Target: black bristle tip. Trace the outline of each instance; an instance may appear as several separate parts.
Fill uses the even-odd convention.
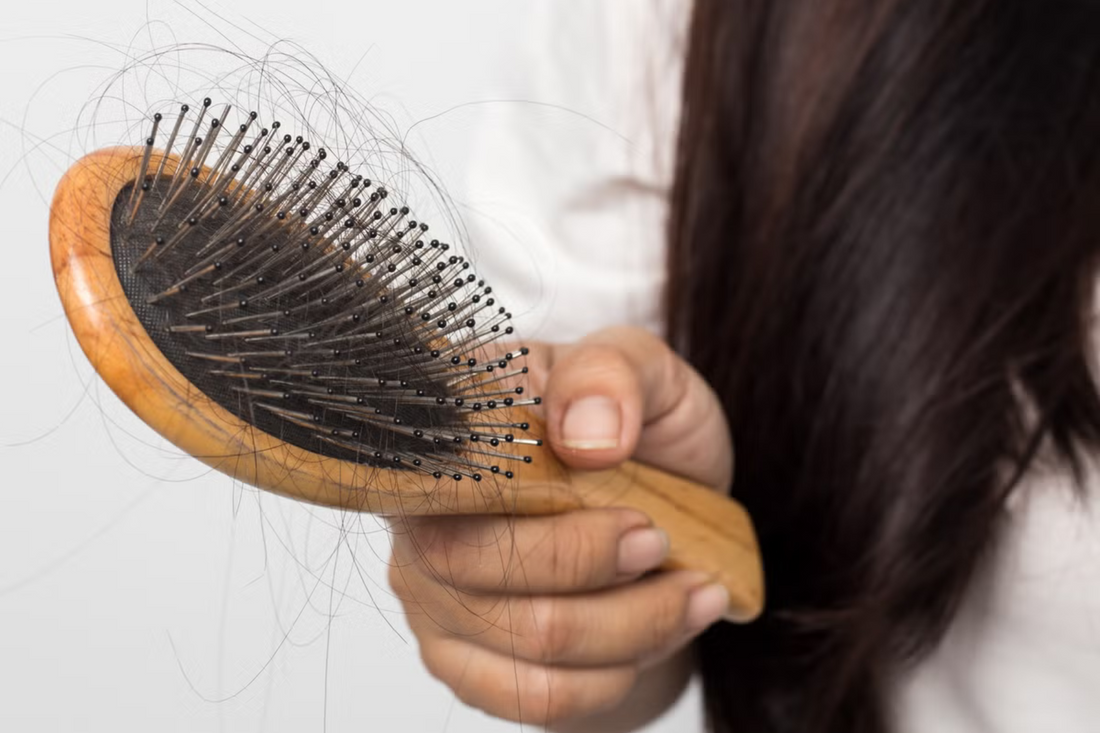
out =
[[[175,142],[175,154],[189,162],[177,175],[186,193],[176,202],[165,202],[167,187],[158,187],[152,174],[136,183],[144,193],[143,210],[163,205],[163,217],[143,217],[120,230],[140,253],[156,245],[155,259],[173,278],[152,295],[174,288],[153,310],[168,313],[173,345],[204,353],[209,360],[175,364],[193,383],[242,419],[309,451],[394,469],[481,482],[484,474],[514,476],[498,466],[473,467],[459,459],[467,445],[501,445],[499,438],[470,431],[480,412],[515,405],[512,397],[489,398],[502,390],[492,371],[505,368],[515,354],[478,361],[468,356],[493,334],[513,332],[504,322],[511,316],[486,295],[493,291],[471,273],[471,265],[447,243],[417,238],[430,230],[405,204],[380,205],[391,193],[352,171],[346,162],[300,136],[280,133],[281,123],[258,129],[250,142],[235,136],[236,155],[225,160],[229,134],[217,137],[221,126],[242,135],[259,116],[252,110],[238,127],[231,117],[206,117],[205,137],[183,133]],[[293,156],[276,177],[252,176],[249,196],[233,185],[249,171],[270,170],[281,151]],[[217,231],[225,243],[203,250],[199,240]],[[156,145],[156,127],[144,144]],[[494,385],[480,386],[475,371]],[[337,158],[335,164],[319,167],[317,162]],[[247,224],[226,230],[231,221]],[[131,302],[146,302],[128,292]]]

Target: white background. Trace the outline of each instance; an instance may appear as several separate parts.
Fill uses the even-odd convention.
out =
[[[375,520],[304,507],[236,484],[175,451],[132,416],[94,375],[69,332],[54,290],[47,253],[48,201],[59,175],[90,144],[85,131],[72,129],[83,107],[105,78],[141,52],[175,41],[241,45],[254,55],[275,39],[289,39],[310,50],[332,72],[384,111],[399,134],[419,122],[408,142],[460,204],[472,132],[504,103],[487,103],[512,93],[498,84],[511,41],[536,0],[240,1],[199,5],[118,0],[8,3],[0,21],[0,316],[4,333],[0,373],[0,729],[14,731],[518,731],[464,707],[423,671],[397,604],[384,584],[387,534]]]

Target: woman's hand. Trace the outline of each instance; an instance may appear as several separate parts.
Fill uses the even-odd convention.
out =
[[[501,718],[541,725],[581,719],[612,710],[625,702],[644,676],[651,686],[659,668],[727,610],[728,594],[721,586],[707,584],[707,577],[689,572],[645,574],[661,565],[668,550],[667,536],[644,515],[633,510],[603,509],[529,518],[490,516],[410,518],[397,525],[390,581],[406,610],[427,668],[468,704]],[[725,491],[732,479],[733,454],[726,422],[717,399],[703,380],[659,339],[642,330],[619,328],[602,331],[573,346],[533,346],[529,360],[532,391],[543,395],[549,445],[567,465],[585,469],[609,468],[631,457]],[[652,717],[674,698],[679,688],[644,695]],[[631,701],[635,716],[643,709]]]

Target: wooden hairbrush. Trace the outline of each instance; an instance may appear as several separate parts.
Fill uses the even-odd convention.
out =
[[[547,514],[587,507],[622,506],[642,510],[671,537],[668,567],[708,572],[731,592],[730,620],[756,619],[764,606],[761,562],[751,521],[737,502],[692,482],[631,461],[614,470],[591,472],[568,469],[532,435],[542,435],[540,419],[529,410],[540,402],[523,391],[523,349],[494,355],[494,344],[511,336],[510,317],[464,259],[387,200],[388,192],[339,163],[328,163],[326,149],[257,124],[254,112],[232,132],[226,132],[227,107],[213,118],[209,98],[193,111],[184,105],[159,149],[160,113],[144,146],[99,150],[73,164],[58,186],[51,209],[50,240],[54,276],[66,313],[83,350],[103,379],[136,414],[173,444],[212,467],[257,487],[316,504],[391,515],[494,513]]]

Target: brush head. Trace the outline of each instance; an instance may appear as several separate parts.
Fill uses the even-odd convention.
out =
[[[129,366],[107,382],[124,397],[135,377],[167,386],[177,404],[202,405],[230,432],[247,432],[253,453],[266,443],[346,472],[351,465],[364,484],[398,472],[432,480],[507,481],[519,464],[532,462],[522,449],[541,442],[524,436],[534,419],[523,409],[540,402],[524,392],[526,349],[501,345],[512,336],[511,316],[461,253],[438,239],[382,186],[329,156],[325,148],[282,132],[277,122],[263,129],[252,112],[232,131],[225,125],[230,106],[213,115],[209,98],[192,110],[184,104],[169,125],[156,113],[143,147],[95,154],[72,169],[58,192],[51,229],[55,266],[91,246],[110,258],[110,272],[99,263],[91,288],[99,291],[96,308],[120,291],[125,303],[84,331],[99,331],[80,341],[96,364],[104,334],[128,323]],[[164,417],[141,416],[178,444],[179,429],[166,426]],[[87,292],[76,309],[67,306],[71,320],[87,318]],[[152,381],[152,364],[165,369]],[[237,462],[251,451],[235,451]]]

